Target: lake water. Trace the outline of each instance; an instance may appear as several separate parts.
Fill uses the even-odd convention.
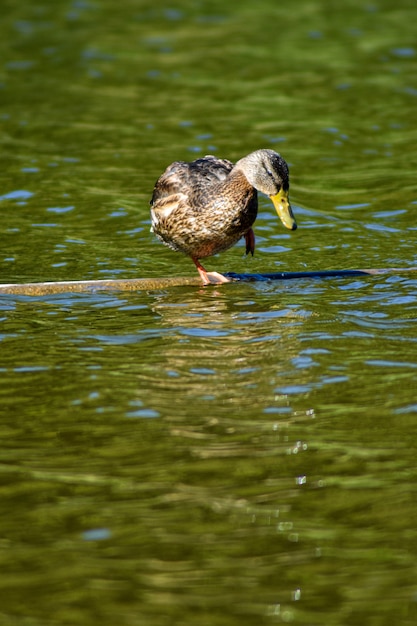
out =
[[[110,292],[42,296],[0,296],[0,624],[18,626],[194,626],[325,625],[412,626],[417,622],[417,438],[417,273],[394,272],[378,276],[243,282],[205,288],[188,286],[134,293]],[[294,234],[283,229],[269,200],[262,197],[256,226],[257,248],[254,258],[245,257],[243,243],[206,263],[210,271],[246,273],[416,266],[417,6],[410,0],[347,1],[343,3],[303,0],[296,3],[189,1],[176,2],[44,1],[6,4],[0,26],[0,106],[1,138],[0,199],[1,283],[196,275],[190,260],[162,246],[149,231],[149,201],[155,180],[171,160],[190,160],[208,153],[235,160],[261,146],[278,150],[290,164],[292,202],[299,228]]]

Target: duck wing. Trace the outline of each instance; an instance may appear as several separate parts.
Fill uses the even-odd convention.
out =
[[[157,181],[155,185],[150,205],[154,205],[161,201],[176,197],[178,200],[188,198],[188,201],[192,202],[192,198],[208,192],[211,186],[225,180],[234,165],[231,161],[224,159],[220,159],[212,155],[208,155],[189,163],[182,161],[178,161],[171,164],[160,177]]]

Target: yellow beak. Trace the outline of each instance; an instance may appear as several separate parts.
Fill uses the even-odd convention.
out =
[[[282,189],[275,195],[271,195],[270,198],[272,201],[279,217],[285,227],[291,230],[295,230],[297,226],[289,201],[288,196],[288,192]]]

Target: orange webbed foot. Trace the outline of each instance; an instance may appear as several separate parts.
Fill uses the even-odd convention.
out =
[[[198,260],[199,259],[192,258],[193,261],[198,271],[204,285],[215,284],[219,284],[231,282],[230,279],[217,272],[207,272]]]
[[[204,278],[200,272],[200,276],[202,276],[202,277],[204,284],[218,284],[227,283],[231,282],[231,280],[225,276],[217,272],[204,272]]]

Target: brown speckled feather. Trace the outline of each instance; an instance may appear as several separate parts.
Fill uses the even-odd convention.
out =
[[[204,191],[212,184],[225,180],[227,176],[233,167],[233,163],[224,159],[219,159],[211,155],[205,157],[194,161],[190,163],[182,161],[173,162],[160,177],[155,185],[151,202],[151,205],[155,205],[158,201],[164,197],[169,196],[187,189],[189,194],[200,191]]]
[[[210,155],[190,163],[178,161],[171,164],[156,182],[151,202],[152,230],[165,244],[194,258],[203,258],[215,254],[232,246],[249,230],[256,218],[257,212],[257,193],[240,171],[233,171],[233,163]]]

